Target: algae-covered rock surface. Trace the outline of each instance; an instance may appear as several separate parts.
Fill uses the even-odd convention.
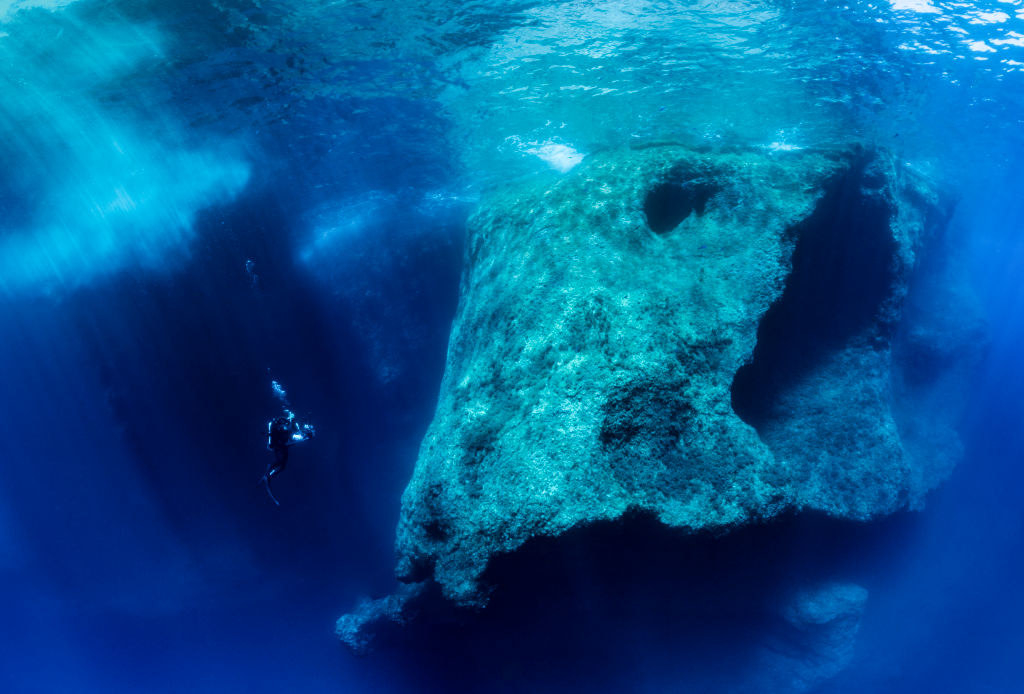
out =
[[[470,222],[461,294],[437,408],[403,499],[397,541],[399,578],[407,582],[435,578],[447,598],[464,605],[485,603],[487,591],[480,578],[492,557],[515,550],[528,540],[640,511],[681,529],[719,531],[786,512],[816,510],[841,519],[866,519],[920,503],[925,492],[947,475],[953,456],[923,462],[906,453],[892,411],[892,345],[918,246],[946,215],[926,181],[886,154],[861,151],[694,150],[667,145],[594,154],[566,176],[512,186],[484,200]]]

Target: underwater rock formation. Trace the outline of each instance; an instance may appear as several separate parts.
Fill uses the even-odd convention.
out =
[[[381,624],[386,623],[404,625],[410,618],[410,604],[423,594],[425,587],[423,583],[404,584],[393,594],[382,598],[362,600],[351,613],[345,614],[337,620],[335,627],[335,635],[355,653],[365,653],[369,651],[374,637]]]
[[[848,583],[829,583],[799,591],[781,611],[786,631],[763,649],[755,671],[761,674],[749,692],[777,691],[796,692],[809,691],[841,672],[853,657],[856,640],[869,592],[859,585]]]
[[[403,500],[397,537],[398,577],[405,582],[435,579],[446,597],[462,605],[481,605],[488,597],[480,578],[492,556],[513,551],[532,537],[559,535],[574,527],[615,519],[632,510],[653,513],[662,523],[690,531],[720,531],[788,511],[816,510],[837,518],[862,520],[921,504],[923,495],[949,472],[955,452],[925,464],[906,452],[892,410],[892,346],[917,249],[947,215],[927,181],[888,155],[858,151],[695,151],[673,145],[595,154],[565,177],[524,184],[486,199],[470,222],[461,294],[437,409]]]

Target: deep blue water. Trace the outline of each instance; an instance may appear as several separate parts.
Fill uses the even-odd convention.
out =
[[[82,0],[56,3],[0,2],[0,549],[0,587],[9,600],[0,627],[0,692],[225,692],[677,691],[688,680],[715,692],[716,678],[737,665],[721,655],[748,632],[742,617],[667,624],[661,605],[686,559],[695,587],[725,565],[742,567],[744,589],[757,590],[759,573],[845,571],[871,592],[853,663],[818,692],[1024,692],[1018,661],[1024,649],[1024,282],[1023,2],[652,2],[386,3],[187,2]],[[576,156],[609,147],[669,139],[698,144],[799,147],[854,142],[886,147],[941,179],[959,200],[942,253],[955,264],[986,319],[987,340],[961,427],[965,459],[923,509],[855,528],[818,522],[751,531],[671,557],[659,554],[659,530],[637,537],[583,537],[573,562],[543,546],[497,571],[511,588],[476,620],[421,624],[371,656],[355,657],[336,642],[333,621],[360,598],[391,592],[394,533],[400,499],[435,404],[459,288],[464,222],[483,190],[534,177],[556,177]],[[318,426],[317,439],[296,449],[271,504],[257,482],[266,462],[265,425],[281,408],[270,385],[282,382],[294,411]],[[538,580],[530,566],[555,566]]]

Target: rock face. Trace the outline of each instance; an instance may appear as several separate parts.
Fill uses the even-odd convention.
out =
[[[775,691],[796,692],[811,691],[846,668],[854,654],[856,639],[868,596],[867,590],[855,584],[845,583],[830,583],[799,591],[783,609],[782,614],[787,629],[763,650],[758,661],[760,678],[750,691]]]
[[[667,525],[690,530],[721,530],[788,511],[817,510],[839,518],[866,519],[920,503],[925,492],[947,475],[952,459],[917,460],[906,451],[892,413],[892,345],[917,248],[933,226],[945,221],[936,197],[921,179],[885,155],[861,152],[692,151],[672,145],[594,155],[562,179],[510,189],[484,202],[470,223],[460,305],[453,327],[439,403],[403,501],[397,540],[399,578],[406,582],[435,578],[448,598],[467,606],[487,600],[480,578],[492,555],[513,551],[533,536],[556,536],[575,526],[618,518],[631,509],[651,512]]]
[[[410,606],[424,591],[425,587],[421,582],[403,585],[396,593],[377,599],[364,599],[357,604],[354,610],[338,619],[335,626],[335,635],[356,654],[363,654],[369,651],[376,631],[381,624],[390,623],[396,625],[403,625],[411,619]]]

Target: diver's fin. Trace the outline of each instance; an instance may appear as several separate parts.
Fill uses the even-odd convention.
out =
[[[269,485],[269,480],[266,475],[260,480],[263,482],[268,495],[275,505],[280,506],[280,504],[273,494]]]

